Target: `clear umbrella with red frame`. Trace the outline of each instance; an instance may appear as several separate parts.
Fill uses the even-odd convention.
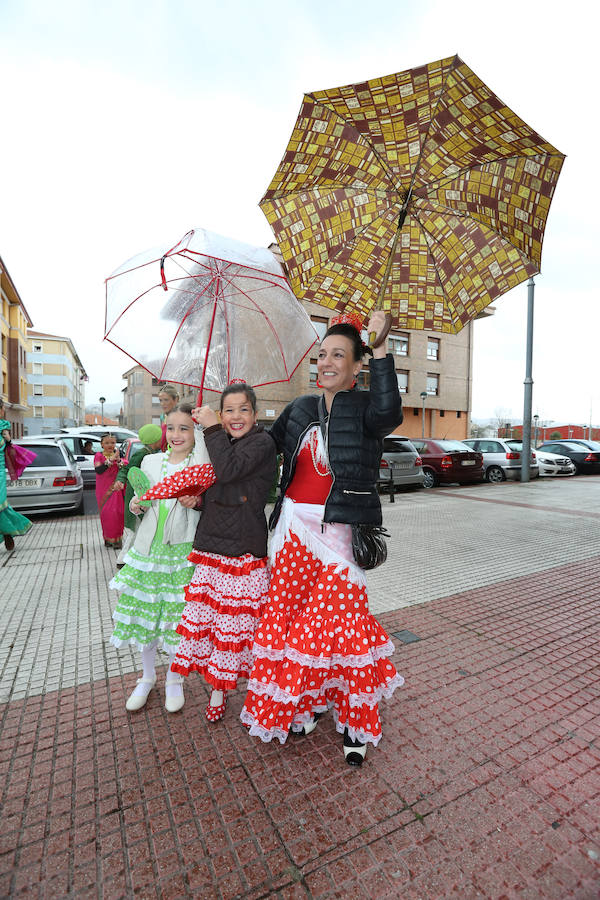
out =
[[[201,229],[193,229],[175,244],[143,252],[124,263],[106,279],[106,312],[104,337],[158,379],[199,388],[199,404],[205,392],[220,393],[233,379],[241,379],[255,387],[289,380],[318,337],[306,312],[291,290],[280,265],[270,250],[245,244]]]

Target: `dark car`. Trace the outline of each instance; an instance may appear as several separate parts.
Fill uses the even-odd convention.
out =
[[[546,451],[551,453],[555,453],[568,458],[574,463],[576,470],[576,474],[596,474],[600,473],[600,447],[595,450],[591,449],[576,441],[548,441],[536,448],[540,451]]]
[[[424,478],[424,487],[430,488],[440,484],[456,483],[463,484],[481,483],[484,479],[483,455],[473,450],[460,441],[454,440],[425,438],[411,440],[422,459]]]
[[[383,450],[379,472],[379,486],[381,490],[389,489],[391,482],[396,487],[422,487],[424,483],[422,460],[413,444],[408,438],[396,435],[390,435],[383,440]]]

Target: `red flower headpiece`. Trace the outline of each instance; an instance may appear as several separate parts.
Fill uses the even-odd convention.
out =
[[[362,319],[358,313],[347,312],[339,315],[331,319],[330,326],[341,324],[346,324],[355,328],[358,332],[360,334],[363,328],[363,323]]]
[[[228,383],[231,384],[247,384],[246,380],[242,378],[234,378]]]

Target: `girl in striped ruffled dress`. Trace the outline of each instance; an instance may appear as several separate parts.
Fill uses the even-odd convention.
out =
[[[194,418],[205,427],[204,439],[218,481],[205,493],[190,560],[196,567],[186,593],[185,607],[177,630],[182,639],[170,670],[186,677],[192,670],[202,674],[213,690],[205,714],[208,721],[215,722],[222,718],[226,709],[227,692],[235,688],[240,677],[248,677],[253,665],[252,649],[255,631],[266,601],[269,583],[267,552],[267,527],[264,510],[276,469],[275,445],[269,435],[257,424],[256,397],[253,389],[243,382],[230,384],[221,396],[221,424],[214,411],[207,406],[194,410]]]
[[[131,711],[142,709],[156,681],[156,651],[160,649],[169,654],[169,663],[174,657],[180,639],[175,629],[184,607],[184,591],[195,569],[188,559],[199,516],[196,496],[153,501],[151,507],[142,507],[135,495],[129,504],[131,512],[142,517],[131,548],[124,557],[124,565],[111,581],[110,587],[121,593],[113,616],[115,626],[110,641],[117,648],[133,645],[141,652],[142,674],[126,703],[126,708]],[[141,467],[153,485],[188,466],[207,463],[208,457],[200,429],[195,427],[190,404],[181,404],[167,414],[166,422],[167,452],[144,456]],[[165,708],[170,712],[176,712],[184,706],[183,679],[168,669],[165,685]]]

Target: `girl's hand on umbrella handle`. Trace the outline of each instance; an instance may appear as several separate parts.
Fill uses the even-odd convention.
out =
[[[207,405],[195,408],[192,412],[192,416],[194,421],[206,428],[219,423],[219,419],[216,413]]]
[[[141,514],[142,508],[139,503],[139,499],[135,496],[131,500],[129,506],[130,511],[136,516]]]
[[[113,486],[113,490],[117,491],[117,492],[125,490],[125,485],[123,482],[119,481],[115,481]]]

